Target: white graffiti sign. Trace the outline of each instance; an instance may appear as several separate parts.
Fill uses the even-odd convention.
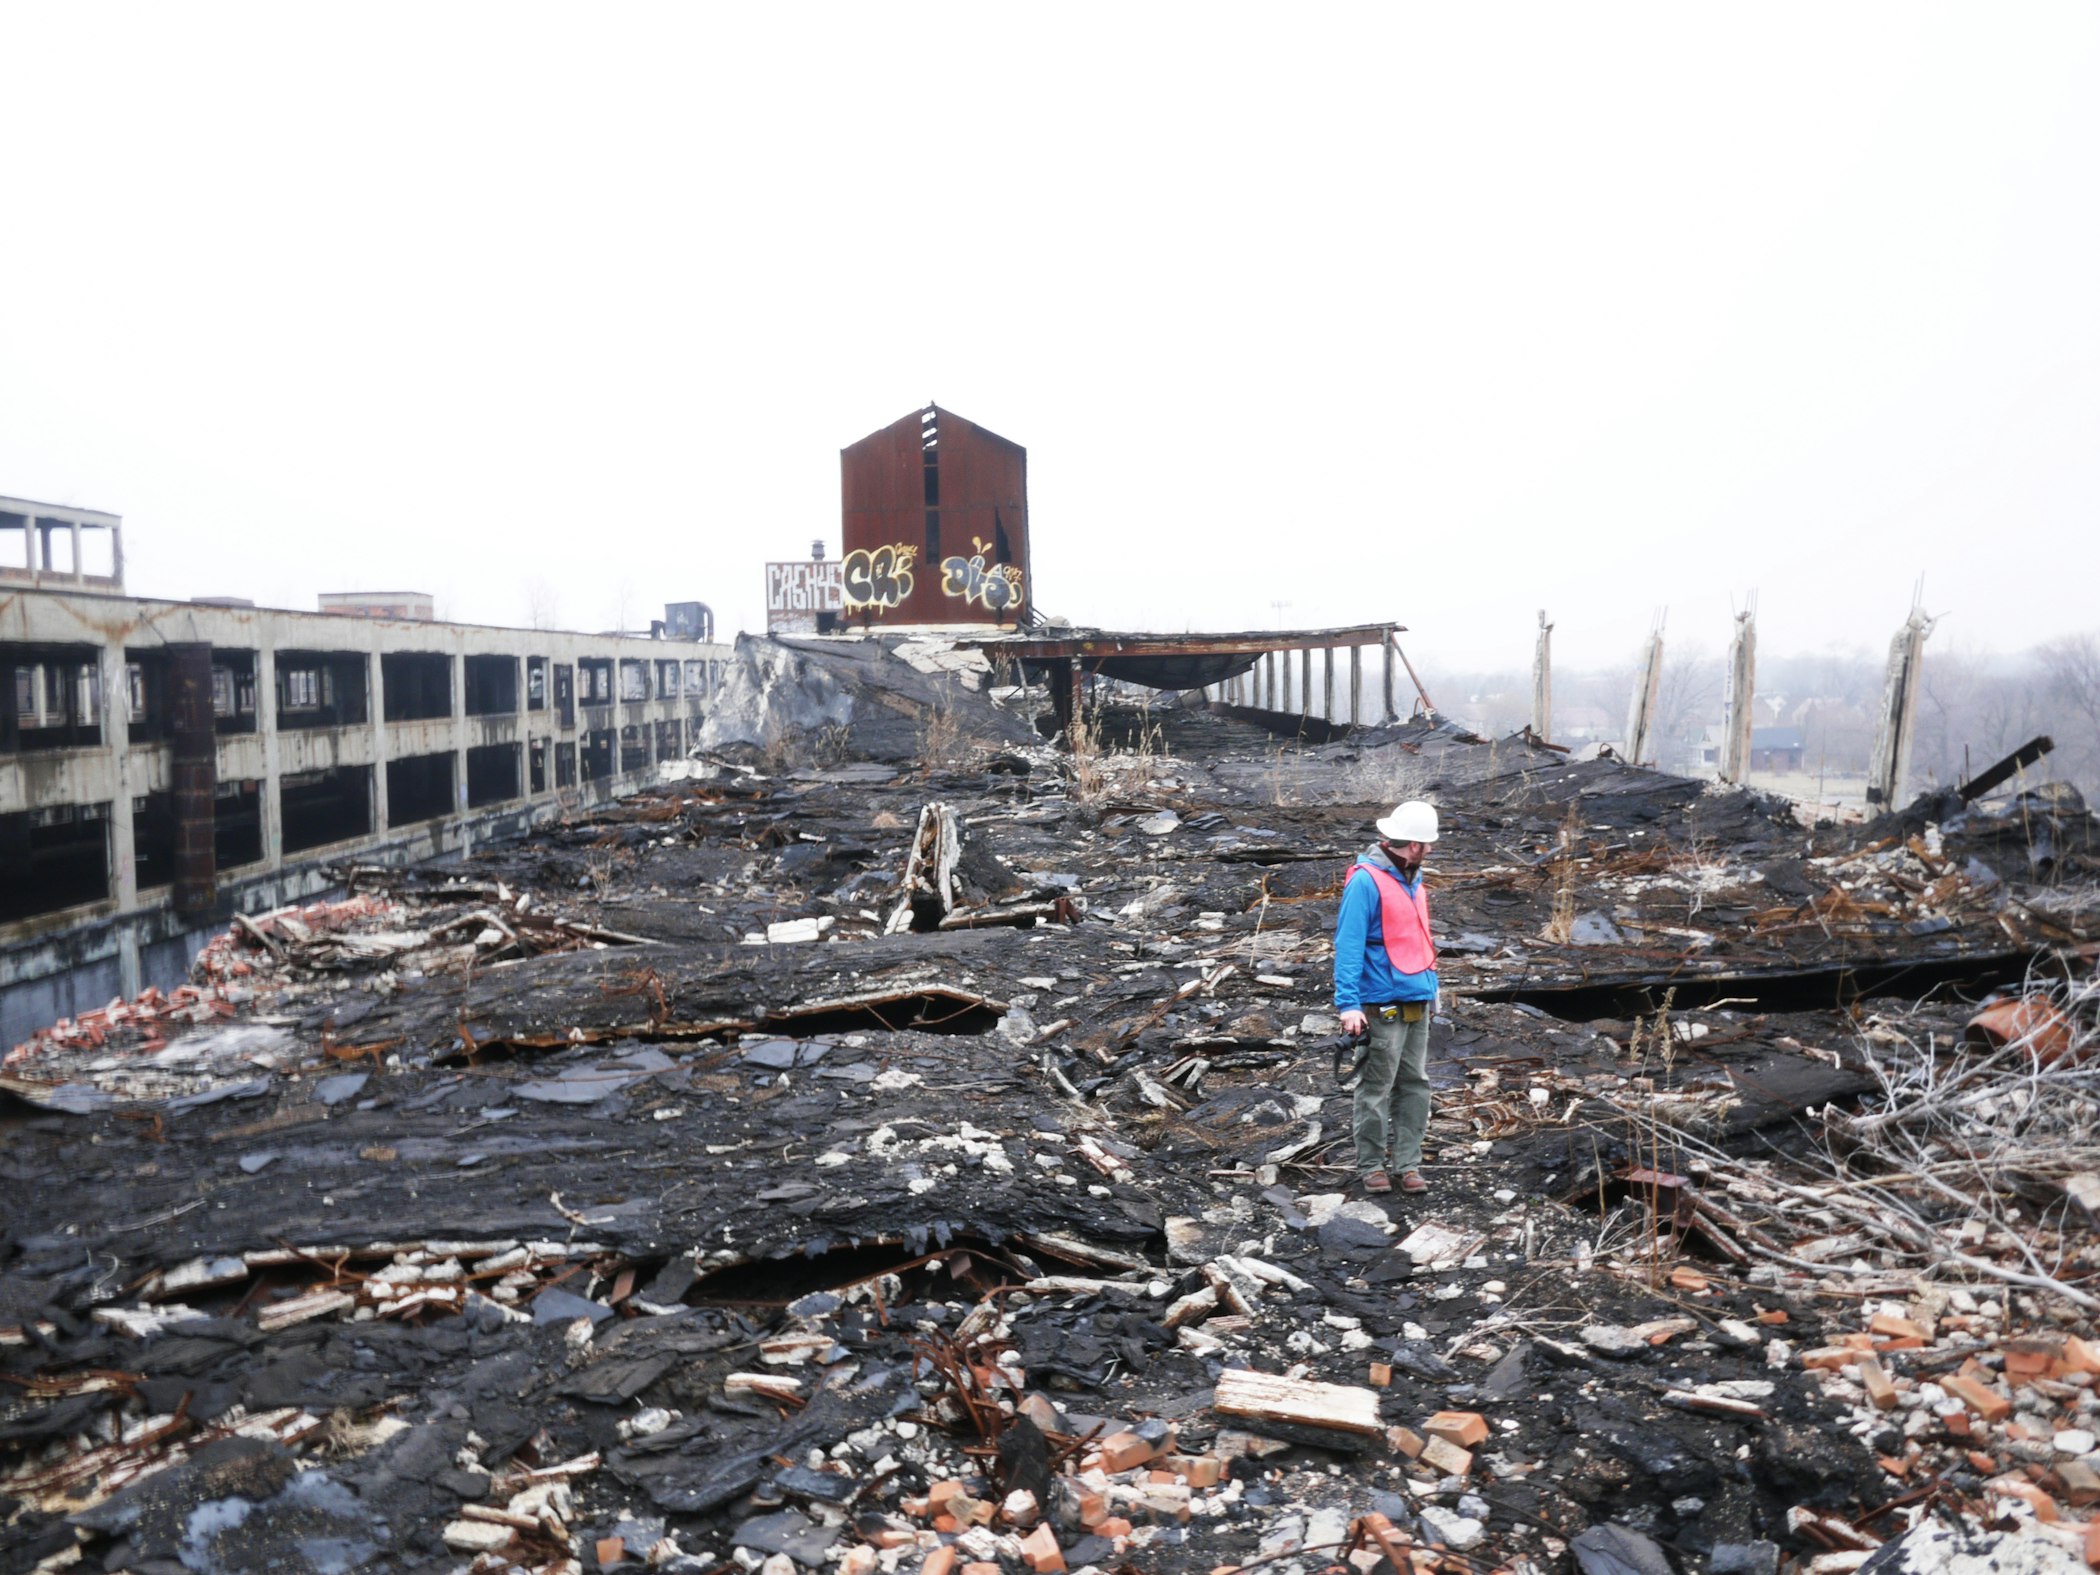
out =
[[[840,611],[844,601],[842,564],[834,561],[807,561],[802,562],[768,563],[766,567],[767,609],[769,614],[796,612]]]

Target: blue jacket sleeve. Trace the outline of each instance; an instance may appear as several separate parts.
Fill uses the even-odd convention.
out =
[[[1377,904],[1376,884],[1369,874],[1359,871],[1348,878],[1343,892],[1338,915],[1334,946],[1334,1000],[1337,1011],[1361,1010],[1361,986],[1370,918]]]

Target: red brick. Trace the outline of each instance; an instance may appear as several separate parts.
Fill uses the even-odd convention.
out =
[[[1861,1381],[1871,1403],[1876,1409],[1885,1411],[1893,1409],[1898,1404],[1895,1385],[1877,1360],[1870,1356],[1862,1356],[1858,1366]]]
[[[1051,1526],[1044,1522],[1022,1539],[1021,1547],[1023,1558],[1037,1575],[1052,1575],[1066,1570],[1067,1566]]]
[[[1471,1449],[1488,1438],[1490,1430],[1485,1420],[1479,1413],[1446,1410],[1433,1414],[1422,1425],[1421,1431],[1430,1436],[1441,1438],[1463,1449]]]
[[[1126,1430],[1115,1434],[1101,1441],[1097,1449],[1102,1469],[1112,1475],[1148,1464],[1159,1453],[1155,1447],[1134,1433]]]
[[[1969,1409],[1988,1421],[2000,1421],[2012,1412],[2012,1404],[2009,1399],[1974,1379],[1957,1374],[1940,1379],[1941,1387],[1962,1401]]]

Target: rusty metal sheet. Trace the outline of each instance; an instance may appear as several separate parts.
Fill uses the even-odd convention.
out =
[[[909,622],[903,610],[923,570],[925,513],[921,413],[916,411],[841,451],[842,565],[846,610],[855,621]]]
[[[979,623],[1012,626],[1032,594],[1027,549],[1026,448],[944,410],[928,406],[841,450],[843,581],[845,611],[850,621],[894,625]]]
[[[976,622],[1013,624],[1032,590],[1027,531],[1026,450],[1022,446],[943,410],[938,413],[940,467],[939,555],[921,586],[925,621],[943,623]]]

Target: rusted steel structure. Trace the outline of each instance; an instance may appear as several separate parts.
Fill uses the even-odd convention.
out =
[[[1338,717],[1332,654],[1339,649],[1349,650],[1349,726],[1361,721],[1361,649],[1370,645],[1397,655],[1397,635],[1406,629],[1394,622],[1311,630],[1173,634],[1064,629],[965,639],[991,656],[1016,662],[1031,678],[1048,682],[1061,733],[1069,726],[1077,710],[1083,680],[1093,675],[1163,690],[1201,691],[1210,703],[1231,713],[1313,716],[1311,651],[1325,652],[1322,727]],[[1297,652],[1303,705],[1291,703],[1288,671],[1292,652]],[[1388,659],[1383,715],[1393,718],[1392,663]],[[1275,661],[1280,655],[1287,671],[1282,704],[1277,702]],[[1267,698],[1258,682],[1236,683],[1266,662]]]
[[[872,627],[984,625],[1013,627],[1023,622],[1033,594],[1028,538],[1026,448],[931,404],[841,450],[843,612],[847,622]]]

